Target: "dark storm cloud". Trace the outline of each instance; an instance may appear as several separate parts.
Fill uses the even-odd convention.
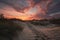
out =
[[[51,4],[49,6],[48,10],[48,14],[55,13],[56,12],[60,12],[60,0],[53,0]]]
[[[35,4],[41,3],[39,2],[43,0],[33,0],[34,1],[34,5]]]
[[[8,5],[12,6],[13,8],[18,10],[18,8],[17,8],[13,5],[13,1],[11,0],[12,1],[8,0],[0,0],[0,2],[5,4]],[[20,8],[19,7],[19,9],[20,9]]]
[[[4,3],[13,7],[16,11],[20,11],[27,7],[28,7],[28,5],[26,1],[24,0],[0,0],[1,3]]]

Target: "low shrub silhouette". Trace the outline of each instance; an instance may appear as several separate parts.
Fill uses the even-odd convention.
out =
[[[60,25],[60,18],[56,18],[58,19],[54,19],[50,20],[50,23],[58,25]]]

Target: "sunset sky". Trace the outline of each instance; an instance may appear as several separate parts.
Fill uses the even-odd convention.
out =
[[[60,17],[59,14],[60,16],[60,0],[0,0],[0,14],[4,14],[5,17],[10,18],[16,18],[24,20],[28,20],[37,19],[38,20],[46,18],[55,17]]]

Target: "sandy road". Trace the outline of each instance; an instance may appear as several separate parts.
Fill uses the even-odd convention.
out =
[[[51,28],[47,28],[43,27],[45,28],[38,27],[29,23],[25,22],[27,23],[21,22],[17,22],[19,25],[24,27],[23,31],[21,32],[17,32],[18,34],[18,40],[60,40],[60,27]]]
[[[60,27],[51,27],[50,29],[49,27],[43,27],[43,28],[42,27],[38,27],[29,23],[26,24],[30,25],[28,26],[36,34],[36,38],[39,38],[35,40],[60,40]],[[30,26],[30,27],[29,26]]]

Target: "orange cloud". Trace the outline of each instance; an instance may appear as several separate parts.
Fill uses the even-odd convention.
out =
[[[42,16],[45,16],[47,12],[50,3],[51,3],[51,0],[43,0],[38,3],[35,4],[35,2],[33,0],[26,0],[29,5],[28,5],[28,7],[25,7],[22,10],[21,9],[19,10],[20,12],[16,11],[13,7],[8,6],[4,7],[1,11],[2,11],[2,13],[4,13],[6,18],[7,17],[7,18],[18,18],[23,20],[43,19],[43,17]],[[41,15],[43,15],[41,16]],[[38,16],[39,15],[39,16]]]

